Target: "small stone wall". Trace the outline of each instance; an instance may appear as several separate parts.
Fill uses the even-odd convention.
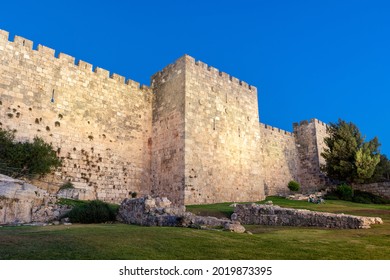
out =
[[[363,191],[369,192],[373,194],[378,195],[384,198],[389,199],[390,199],[390,182],[378,182],[380,183],[362,184],[360,185],[356,184],[353,185],[353,189]]]
[[[304,226],[308,227],[312,226],[317,227],[348,229],[370,228],[370,224],[382,224],[383,222],[381,218],[375,217],[367,217],[319,212],[300,209],[282,208],[279,206],[252,204],[240,204],[236,206],[235,211],[232,216],[232,220],[236,220],[243,224],[267,225],[272,226]]]

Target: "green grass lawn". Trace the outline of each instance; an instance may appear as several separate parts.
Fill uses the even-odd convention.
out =
[[[366,259],[390,259],[390,205],[373,205],[359,204],[342,201],[328,201],[324,204],[316,205],[301,201],[291,201],[271,196],[273,203],[286,207],[303,208],[320,211],[381,217],[384,221],[384,225],[376,225],[369,229],[347,230],[312,228],[277,227],[261,226],[246,226],[254,235],[216,231],[211,231],[182,228],[152,227],[144,227],[120,224],[104,224],[61,226],[31,227],[25,226],[0,228],[0,259]],[[230,203],[212,205],[188,206],[188,210],[197,213],[206,215],[225,216],[233,212]]]

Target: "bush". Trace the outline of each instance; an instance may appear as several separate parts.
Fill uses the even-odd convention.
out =
[[[374,194],[368,192],[356,190],[352,199],[352,201],[357,203],[372,204],[386,204],[390,203],[390,200],[384,198]]]
[[[67,205],[73,207],[84,205],[89,203],[89,201],[77,200],[64,198],[60,198],[59,200],[58,198],[57,204],[62,205]],[[65,215],[66,218],[69,215]]]
[[[353,202],[357,203],[366,204],[370,204],[372,203],[371,199],[364,195],[354,195],[354,197],[352,199]]]
[[[329,192],[323,197],[327,200],[340,200],[340,198],[337,193],[333,192]]]
[[[102,223],[111,221],[115,221],[116,216],[119,206],[117,205],[111,205],[107,203],[98,200],[94,200],[74,207],[68,214],[70,221],[74,223]]]
[[[354,193],[352,187],[346,184],[342,184],[338,186],[337,185],[336,192],[340,199],[344,200],[351,201]]]
[[[295,191],[299,191],[300,187],[300,184],[298,182],[294,181],[290,181],[288,184],[288,188],[292,191],[297,192]]]
[[[32,143],[28,142],[16,142],[14,132],[0,130],[0,167],[3,174],[14,177],[35,177],[44,175],[50,173],[52,169],[61,166],[61,161],[57,156],[51,145],[46,143],[40,137],[35,137]]]
[[[60,186],[59,190],[68,189],[73,189],[74,187],[73,183],[69,181],[65,183]]]
[[[343,184],[343,185],[338,186],[336,190],[332,192],[328,192],[325,197],[325,199],[332,200],[343,200],[352,201],[356,203],[369,204],[389,204],[390,200],[384,198],[374,194],[367,192],[358,190],[354,191],[351,186]]]

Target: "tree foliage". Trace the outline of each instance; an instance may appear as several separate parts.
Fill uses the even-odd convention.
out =
[[[13,132],[0,130],[0,172],[13,177],[35,177],[44,175],[50,173],[55,168],[61,166],[61,162],[56,153],[50,144],[46,143],[39,137],[35,137],[32,142],[19,142],[15,141],[15,136]]]
[[[390,181],[390,161],[387,157],[386,155],[381,155],[380,158],[380,160],[375,169],[374,174],[370,181],[373,182],[377,182]]]
[[[366,143],[357,126],[351,122],[348,123],[340,119],[339,119],[337,123],[330,123],[327,130],[329,136],[325,137],[324,141],[327,146],[321,154],[326,162],[323,169],[330,178],[350,183],[368,181],[374,174],[376,167],[380,160],[380,155],[378,149],[380,145],[376,137]]]

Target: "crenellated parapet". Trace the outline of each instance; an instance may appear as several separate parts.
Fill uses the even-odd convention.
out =
[[[281,135],[285,135],[293,137],[295,135],[291,132],[289,132],[279,128],[268,125],[263,123],[259,123],[261,129],[269,130],[270,131],[281,134]]]
[[[200,68],[204,70],[209,72],[215,79],[219,79],[225,82],[233,83],[242,87],[250,92],[255,93],[257,93],[257,89],[253,86],[233,76],[221,71],[218,69],[208,65],[205,63],[201,61],[194,61],[196,60],[192,57],[190,61]]]
[[[327,127],[327,124],[315,118],[313,118],[309,120],[303,120],[299,122],[293,123],[294,130],[297,127],[302,126],[306,126],[310,124],[316,124],[322,126]]]
[[[250,85],[244,81],[234,77],[233,76],[221,71],[218,69],[194,58],[188,55],[184,55],[173,63],[170,64],[160,71],[153,75],[152,80],[156,78],[160,78],[171,74],[172,70],[176,68],[179,64],[186,63],[189,65],[195,66],[203,70],[209,74],[213,79],[219,80],[222,82],[227,82],[241,87],[251,93],[257,94],[257,87]]]
[[[91,64],[82,60],[76,60],[76,58],[67,54],[60,52],[56,58],[55,53],[57,52],[53,49],[40,44],[38,44],[36,51],[33,47],[34,43],[30,40],[17,35],[15,35],[13,41],[9,40],[9,32],[4,30],[0,30],[0,51],[1,49],[1,45],[8,45],[12,47],[18,48],[22,48],[28,52],[32,52],[36,54],[41,55],[49,59],[57,60],[61,64],[75,68],[75,70],[91,75],[95,75],[97,79],[110,79],[115,82],[119,85],[127,85],[131,89],[141,90],[147,93],[152,93],[149,87],[145,85],[140,85],[140,83],[130,79],[126,79],[125,77],[115,73],[110,73],[110,71],[104,69],[99,67],[95,67]]]

